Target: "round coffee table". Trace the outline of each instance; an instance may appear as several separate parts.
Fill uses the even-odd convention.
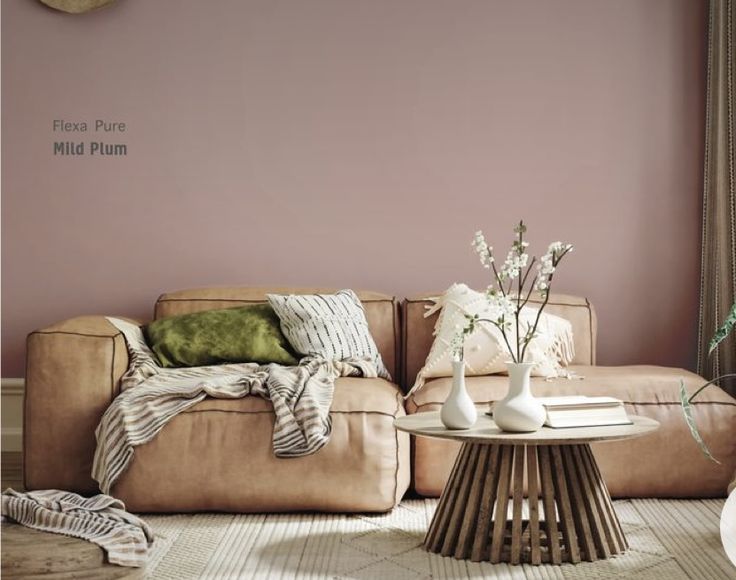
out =
[[[396,418],[394,424],[397,429],[419,436],[456,440],[463,443],[424,541],[425,550],[443,555],[479,561],[540,564],[599,560],[622,553],[628,546],[589,444],[638,437],[656,430],[660,426],[656,420],[631,415],[632,425],[553,429],[545,427],[535,433],[509,433],[501,431],[489,416],[481,415],[475,425],[467,430],[448,430],[442,425],[438,411]],[[522,518],[525,489],[528,495],[528,518]],[[511,518],[507,515],[511,502]]]

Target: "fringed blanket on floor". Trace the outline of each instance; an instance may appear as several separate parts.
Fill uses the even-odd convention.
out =
[[[130,356],[129,368],[121,380],[123,391],[106,411],[96,431],[97,445],[91,474],[106,494],[127,467],[137,446],[151,441],[168,422],[178,414],[206,398],[240,398],[254,394],[271,401],[276,417],[273,434],[273,451],[277,457],[298,457],[316,452],[328,442],[331,431],[330,410],[336,378],[340,376],[377,377],[375,364],[367,360],[331,361],[320,359],[304,359],[298,366],[288,367],[274,364],[264,365],[250,363],[169,369],[158,366],[152,353],[146,344],[140,328],[123,320],[107,318],[124,334]]]
[[[153,543],[153,533],[144,521],[125,511],[125,507],[121,501],[102,494],[88,498],[69,492],[57,490],[47,490],[22,493],[9,489],[2,494],[2,516],[25,526],[42,531],[62,534],[90,541],[98,545],[107,552],[109,562],[120,566],[140,567],[146,564],[149,546]]]

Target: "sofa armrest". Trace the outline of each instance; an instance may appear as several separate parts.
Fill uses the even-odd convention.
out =
[[[128,354],[125,340],[121,333],[102,316],[84,316],[71,319],[32,333],[27,337],[26,371],[24,410],[24,482],[27,489],[57,488],[82,493],[97,492],[97,484],[90,476],[96,442],[94,432],[105,410],[120,391],[120,379],[128,367]]]

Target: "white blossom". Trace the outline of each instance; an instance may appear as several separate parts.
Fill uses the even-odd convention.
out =
[[[496,291],[492,288],[489,288],[486,293],[487,299],[493,311],[493,315],[497,320],[501,320],[502,318],[513,317],[516,313],[516,306],[514,300],[510,297]]]
[[[527,241],[520,244],[515,242],[513,247],[509,252],[500,272],[502,279],[514,279],[520,275],[521,270],[527,266],[529,259],[529,257],[525,250],[528,245]]]
[[[480,230],[474,233],[474,238],[471,244],[478,255],[481,263],[485,269],[489,269],[494,261],[492,252],[493,248],[488,246],[486,242],[482,231]]]
[[[538,271],[537,277],[535,285],[536,289],[544,294],[549,291],[550,280],[556,269],[556,265],[565,253],[572,251],[573,245],[558,241],[550,244],[546,253],[540,258],[540,262],[537,267]]]

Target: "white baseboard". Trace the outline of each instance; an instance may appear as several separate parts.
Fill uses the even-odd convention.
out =
[[[18,452],[22,451],[23,429],[23,409],[24,379],[20,378],[2,378],[0,381],[0,389],[2,413],[2,419],[0,429],[0,447],[3,451]]]

